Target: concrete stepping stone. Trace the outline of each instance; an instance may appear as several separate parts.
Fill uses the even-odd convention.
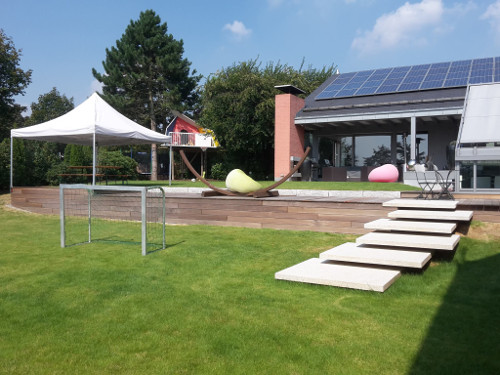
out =
[[[460,240],[460,236],[455,234],[448,236],[427,235],[415,234],[386,233],[380,232],[371,232],[357,238],[355,243],[362,244],[384,246],[389,246],[411,248],[416,248],[440,250],[453,250]]]
[[[455,210],[458,204],[458,201],[448,200],[429,200],[407,199],[394,199],[383,203],[384,207],[412,208],[440,209],[449,210]]]
[[[392,266],[410,268],[416,268],[420,269],[424,267],[427,262],[432,258],[432,253],[426,252],[382,249],[373,247],[365,247],[352,242],[348,242],[341,245],[321,253],[320,258],[334,261]]]
[[[473,211],[437,211],[415,210],[398,210],[388,213],[388,217],[392,219],[419,219],[426,220],[449,221],[470,221],[473,215]]]
[[[436,222],[401,220],[379,219],[365,224],[363,228],[368,229],[384,231],[408,231],[412,232],[435,233],[452,234],[457,226],[455,223],[447,222]]]
[[[301,263],[278,272],[275,275],[275,279],[340,287],[355,289],[383,292],[401,275],[400,271],[383,269],[379,268],[336,264],[329,261],[316,258],[312,258]]]

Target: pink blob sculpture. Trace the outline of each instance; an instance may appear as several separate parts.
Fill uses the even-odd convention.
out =
[[[386,164],[372,170],[367,177],[370,182],[396,182],[398,179],[399,173],[397,168],[391,164]]]

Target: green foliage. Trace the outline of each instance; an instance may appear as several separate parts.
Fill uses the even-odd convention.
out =
[[[198,92],[196,88],[201,76],[195,75],[196,71],[190,71],[191,63],[184,56],[183,40],[177,41],[172,35],[167,33],[167,26],[153,10],[141,12],[138,21],[131,21],[121,39],[116,41],[116,46],[106,50],[106,59],[103,63],[104,74],[99,73],[93,68],[92,73],[97,80],[104,84],[103,89],[104,99],[123,114],[137,122],[158,132],[157,124],[163,124],[174,108],[181,111],[192,108],[198,102]],[[157,174],[157,158],[156,145],[152,145],[152,179],[156,180]]]
[[[31,81],[31,70],[25,71],[19,68],[21,52],[16,49],[12,39],[7,36],[1,28],[0,30],[0,140],[9,136],[9,130],[13,127],[16,117],[21,115],[24,108],[18,105],[14,104],[14,96],[24,94],[24,91]]]
[[[68,144],[65,148],[64,153],[64,159],[66,163],[70,166],[88,166],[93,164],[93,160],[92,147],[88,146],[76,145],[72,144]]]
[[[225,179],[228,173],[228,172],[225,168],[223,163],[216,163],[212,165],[211,170],[211,178],[217,180],[221,181]]]
[[[31,115],[27,120],[27,125],[32,125],[41,123],[52,120],[74,109],[74,105],[73,98],[68,98],[64,95],[61,95],[58,90],[54,87],[51,91],[38,97],[38,102],[31,103]]]
[[[184,49],[182,40],[178,41],[172,35],[167,33],[167,23],[161,23],[160,17],[152,10],[141,12],[138,21],[131,21],[121,38],[116,42],[116,46],[106,49],[106,59],[103,63],[105,74],[100,74],[95,69],[91,70],[95,78],[104,84],[103,90],[104,98],[113,106],[129,117],[149,127],[152,112],[158,121],[163,122],[172,109],[186,110],[197,102],[196,86],[201,77],[193,75],[196,71],[190,72],[191,63],[183,57]]]
[[[13,141],[14,175],[14,186],[28,186],[43,185],[48,183],[47,176],[48,171],[55,165],[59,164],[60,161],[55,151],[55,145],[47,142],[31,141],[27,141],[15,138]],[[0,144],[0,189],[4,189],[8,188],[10,180],[10,138],[5,138]]]
[[[65,178],[64,180],[60,175],[61,174],[67,173],[67,164],[64,162],[60,162],[58,163],[54,163],[47,172],[46,175],[46,180],[48,184],[52,186],[56,186],[62,183],[63,182],[67,182]],[[83,180],[80,182],[84,182]]]
[[[5,190],[9,188],[10,176],[10,140],[6,137],[0,144],[0,190]]]
[[[390,148],[389,148],[384,145],[379,145],[377,149],[373,149],[373,154],[369,157],[365,157],[364,160],[364,165],[367,166],[380,166],[386,164],[390,164],[391,162],[391,152]]]
[[[54,170],[59,170],[58,165],[62,162],[61,157],[64,145],[48,142],[14,139],[14,186],[24,186],[54,184]],[[73,100],[59,94],[55,87],[50,92],[39,96],[38,101],[31,104],[32,113],[30,117],[25,120],[23,125],[32,125],[48,121],[60,116],[73,109]]]
[[[222,161],[228,170],[235,168],[239,168],[260,179],[272,176],[274,157],[274,98],[279,92],[273,86],[285,84],[291,84],[299,87],[308,94],[333,74],[334,66],[317,70],[310,67],[304,71],[303,65],[297,70],[290,66],[280,63],[274,64],[269,62],[264,68],[257,59],[235,64],[209,76],[205,84],[202,100],[203,108],[200,121],[202,125],[213,130],[225,151]]]
[[[138,177],[137,168],[138,163],[134,160],[128,156],[123,155],[121,151],[118,150],[114,151],[109,151],[102,148],[99,153],[98,160],[98,165],[109,166],[117,166],[121,169],[103,169],[99,172],[108,175],[129,175],[132,180]]]

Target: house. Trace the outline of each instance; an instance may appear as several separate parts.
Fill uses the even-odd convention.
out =
[[[205,129],[195,123],[196,122],[187,116],[177,111],[173,111],[174,118],[166,128],[166,135],[172,136],[172,147],[187,147],[210,148],[216,148],[217,146],[212,130]]]
[[[219,145],[212,130],[203,128],[195,123],[196,122],[187,116],[177,111],[173,111],[174,118],[166,128],[166,135],[171,136],[170,153],[169,160],[173,160],[173,150],[184,150],[194,161],[199,155],[199,163],[200,175],[204,176],[207,169],[207,150],[215,150]],[[173,176],[174,163],[169,163],[169,175]],[[180,164],[182,171],[185,167],[184,164]]]
[[[457,189],[472,190],[495,190],[495,176],[500,176],[500,154],[491,157],[491,152],[500,140],[495,138],[467,140],[466,145],[477,154],[477,148],[488,147],[490,153],[487,159],[467,159],[455,153],[460,130],[464,125],[463,117],[466,99],[471,87],[489,85],[500,82],[500,57],[378,69],[338,74],[334,74],[304,100],[296,96],[301,92],[291,86],[276,87],[284,93],[276,96],[275,131],[275,170],[274,179],[278,179],[290,169],[290,160],[301,155],[306,146],[312,147],[310,170],[302,174],[313,180],[365,180],[370,169],[378,165],[389,163],[398,166],[402,180],[411,184],[412,173],[407,172],[408,161],[423,163],[429,159],[441,170],[456,169]],[[494,97],[496,93],[491,87],[487,94]],[[500,130],[495,129],[493,133],[500,134]]]

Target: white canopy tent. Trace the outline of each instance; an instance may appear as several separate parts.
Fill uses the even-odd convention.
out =
[[[10,188],[13,189],[13,138],[20,138],[69,144],[87,145],[93,147],[93,176],[92,183],[95,184],[96,166],[96,151],[98,146],[126,145],[137,144],[149,144],[158,143],[169,144],[172,138],[146,128],[125,117],[103,100],[98,94],[94,93],[85,101],[71,111],[55,119],[29,127],[11,130],[11,161]]]

